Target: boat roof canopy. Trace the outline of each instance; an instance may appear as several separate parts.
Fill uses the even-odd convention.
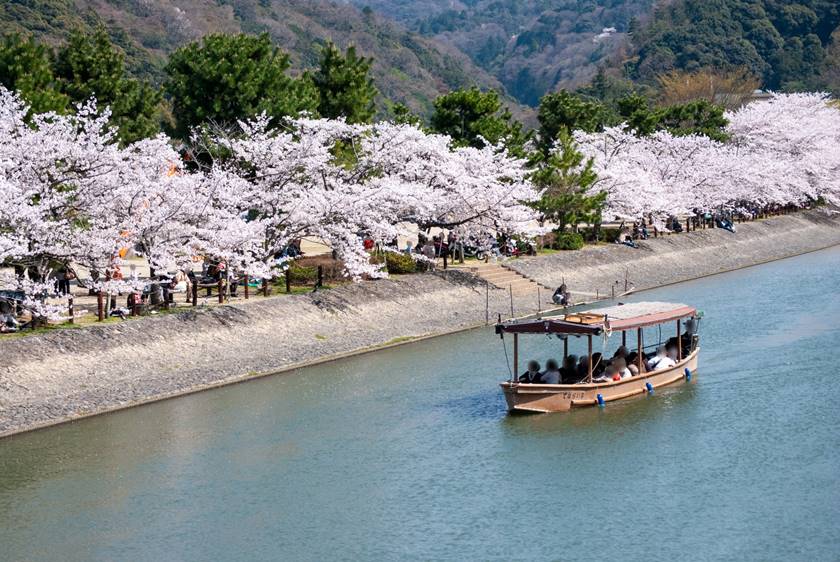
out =
[[[684,304],[661,302],[637,302],[581,312],[571,313],[561,316],[538,319],[519,320],[498,324],[496,328],[496,333],[546,333],[580,335],[598,335],[605,331],[619,331],[647,327],[696,315],[696,308]]]

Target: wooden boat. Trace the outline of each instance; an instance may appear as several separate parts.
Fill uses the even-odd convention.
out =
[[[639,302],[568,314],[564,316],[512,321],[497,324],[496,331],[504,340],[505,334],[513,334],[513,368],[511,380],[500,383],[510,412],[560,412],[579,407],[601,405],[613,401],[652,392],[657,388],[691,379],[698,366],[699,338],[696,332],[700,315],[695,308],[682,304],[655,302]],[[519,336],[526,334],[555,334],[563,341],[563,358],[568,355],[569,336],[586,337],[588,341],[588,375],[578,384],[534,384],[519,382],[518,360],[519,354]],[[635,332],[640,374],[616,381],[593,382],[593,338],[607,336],[621,332],[622,345],[627,345],[627,335]],[[643,329],[674,322],[677,357],[675,366],[645,373],[641,362],[645,360],[643,337]]]

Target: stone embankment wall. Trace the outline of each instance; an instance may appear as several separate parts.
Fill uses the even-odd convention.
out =
[[[402,340],[482,325],[487,315],[494,320],[498,312],[510,316],[509,293],[496,289],[487,290],[469,275],[453,271],[445,278],[435,275],[414,275],[343,286],[307,295],[285,295],[222,306],[193,309],[114,324],[63,330],[0,341],[0,435],[93,413],[101,412],[243,379]],[[516,314],[530,314],[536,310],[536,302],[515,301]]]
[[[652,288],[792,256],[840,244],[840,215],[822,209],[734,225],[736,233],[716,228],[671,235],[640,242],[637,249],[618,244],[586,247],[578,252],[566,252],[534,258],[524,258],[510,262],[511,268],[550,287],[558,287],[564,280],[575,302],[592,300],[596,294],[602,297],[623,292],[625,276],[636,290]]]
[[[362,283],[306,295],[283,296],[210,308],[188,309],[184,312],[80,329],[61,330],[22,338],[0,339],[0,436],[11,433],[245,379],[410,338],[438,334],[484,324],[486,317],[511,316],[511,300],[507,291],[489,288],[463,272],[450,271],[446,278],[434,275],[417,275]],[[613,245],[511,262],[514,268],[552,287],[565,278],[577,300],[592,300],[582,293],[605,292],[617,279],[623,284],[625,269],[636,288],[647,288],[777,259],[840,243],[840,220],[816,211],[739,225],[737,235],[716,229],[646,241],[639,250]],[[513,298],[514,316],[531,314],[538,308],[536,295]]]

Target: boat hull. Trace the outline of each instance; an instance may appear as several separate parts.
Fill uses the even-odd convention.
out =
[[[561,412],[580,407],[599,405],[599,394],[604,403],[640,395],[649,392],[648,384],[654,389],[677,383],[686,380],[686,368],[693,375],[697,370],[699,347],[672,368],[652,372],[613,382],[567,385],[533,384],[504,382],[500,384],[510,412]]]

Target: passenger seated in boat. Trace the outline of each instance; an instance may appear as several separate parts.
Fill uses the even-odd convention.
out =
[[[668,355],[664,347],[660,347],[657,351],[657,355],[648,362],[649,370],[656,371],[672,367],[677,363]]]
[[[596,377],[593,376],[593,382],[599,383],[617,381],[621,378],[615,365],[614,364],[610,364],[606,366],[606,367],[603,373],[602,373]]]
[[[519,377],[519,382],[526,383],[535,384],[540,382],[541,379],[540,364],[536,361],[533,360],[528,362],[527,371]]]
[[[617,357],[613,359],[612,365],[617,373],[618,373],[621,379],[629,378],[633,375],[627,366],[626,361],[624,357]]]
[[[587,356],[583,355],[580,358],[577,368],[577,376],[579,381],[585,381],[588,376],[589,366],[589,360]]]
[[[561,378],[561,374],[558,365],[557,361],[551,359],[546,362],[546,369],[541,378],[541,384],[560,384]]]
[[[635,364],[631,363],[628,367],[630,371],[632,376],[637,376],[640,374],[639,371],[637,364]]]
[[[675,336],[668,339],[665,345],[666,353],[667,356],[671,357],[674,361],[678,361],[678,348],[680,344],[680,340]],[[683,350],[687,349],[683,345]]]
[[[664,346],[660,346],[652,356],[648,356],[646,362],[646,366],[648,371],[652,371],[658,363],[665,355],[665,350]]]
[[[564,360],[563,368],[561,370],[561,380],[563,384],[576,384],[581,380],[577,372],[577,355],[568,355]]]
[[[635,375],[646,372],[647,370],[645,365],[645,361],[642,362],[640,371],[638,358],[639,360],[638,352],[634,351],[627,355],[626,359],[627,365],[631,372]],[[635,367],[635,372],[634,370],[632,367]]]

